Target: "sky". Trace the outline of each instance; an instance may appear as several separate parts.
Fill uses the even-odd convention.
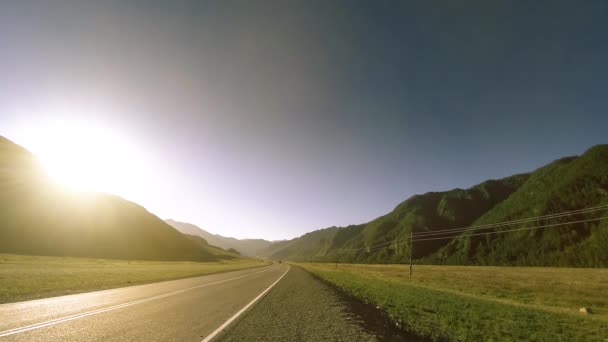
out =
[[[214,233],[241,238],[287,239],[324,227],[363,223],[384,214],[413,194],[469,187],[483,181],[532,170],[560,157],[580,154],[593,145],[608,142],[608,1],[293,1],[287,0],[231,1],[46,1],[12,0],[0,2],[0,133],[56,165],[65,178],[75,179],[80,169],[95,175],[96,190],[115,193],[140,204],[158,216],[192,223]]]

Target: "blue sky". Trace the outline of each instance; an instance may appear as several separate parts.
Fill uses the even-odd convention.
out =
[[[3,43],[0,70],[0,133],[20,143],[14,126],[33,126],[57,114],[48,103],[80,103],[69,115],[85,121],[99,122],[126,135],[155,160],[144,171],[158,174],[144,192],[117,193],[141,204],[159,216],[194,223],[214,233],[237,237],[290,238],[315,229],[365,222],[387,212],[413,194],[471,186],[485,180],[532,170],[559,157],[583,153],[591,145],[607,142],[608,112],[608,4],[603,1],[570,2],[548,1],[265,1],[53,1],[7,1],[0,3],[0,39]]]

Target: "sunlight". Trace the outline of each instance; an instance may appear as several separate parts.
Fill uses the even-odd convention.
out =
[[[75,191],[99,191],[119,194],[131,191],[138,182],[137,179],[143,168],[142,154],[131,141],[114,130],[97,123],[76,119],[55,119],[44,124],[38,129],[30,129],[24,145],[37,156],[48,174],[56,183]]]
[[[103,191],[113,188],[122,187],[127,180],[124,174],[120,174],[120,170],[129,171],[124,166],[129,163],[129,156],[126,152],[124,142],[109,131],[93,126],[80,123],[71,122],[69,123],[59,123],[52,128],[41,147],[36,153],[51,177],[57,182],[74,190],[95,191]]]

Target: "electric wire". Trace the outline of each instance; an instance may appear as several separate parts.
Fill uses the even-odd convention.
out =
[[[608,209],[608,205],[604,205],[594,207],[586,208],[528,218],[475,226],[437,230],[426,232],[412,233],[412,236],[407,236],[384,242],[369,247],[355,248],[346,248],[336,249],[336,251],[373,251],[378,250],[392,246],[403,244],[402,241],[410,241],[411,237],[424,237],[421,239],[413,239],[413,241],[423,241],[451,239],[462,235],[447,236],[432,238],[425,238],[429,236],[444,235],[454,233],[462,233],[462,232],[501,227],[540,220],[553,219],[573,215],[586,213]],[[496,233],[520,230],[523,230],[527,228],[521,228],[514,230],[503,230],[495,232],[489,232],[477,234],[470,234],[466,236],[483,235],[487,235],[492,233]],[[566,223],[561,223],[557,225],[573,224],[580,221]],[[539,226],[537,227],[526,227],[532,229],[538,229],[546,226]],[[553,225],[545,225],[548,226],[555,226]],[[591,219],[592,221],[597,219]]]

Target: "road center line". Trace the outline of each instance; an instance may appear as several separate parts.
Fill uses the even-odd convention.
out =
[[[215,337],[224,329],[229,325],[237,318],[257,301],[262,297],[280,281],[290,270],[290,266],[289,265],[287,271],[276,281],[260,294],[244,307],[229,319],[223,324],[204,339],[203,338],[202,342],[209,342]]]
[[[112,306],[106,308],[102,308],[91,311],[55,319],[22,327],[15,328],[3,331],[0,331],[0,337],[4,337],[21,333],[61,323],[86,317],[135,305],[175,295],[183,293],[191,290],[213,285],[215,285],[242,278],[256,274],[269,271],[270,268],[263,270],[232,278],[200,285],[163,294],[138,300]]]

